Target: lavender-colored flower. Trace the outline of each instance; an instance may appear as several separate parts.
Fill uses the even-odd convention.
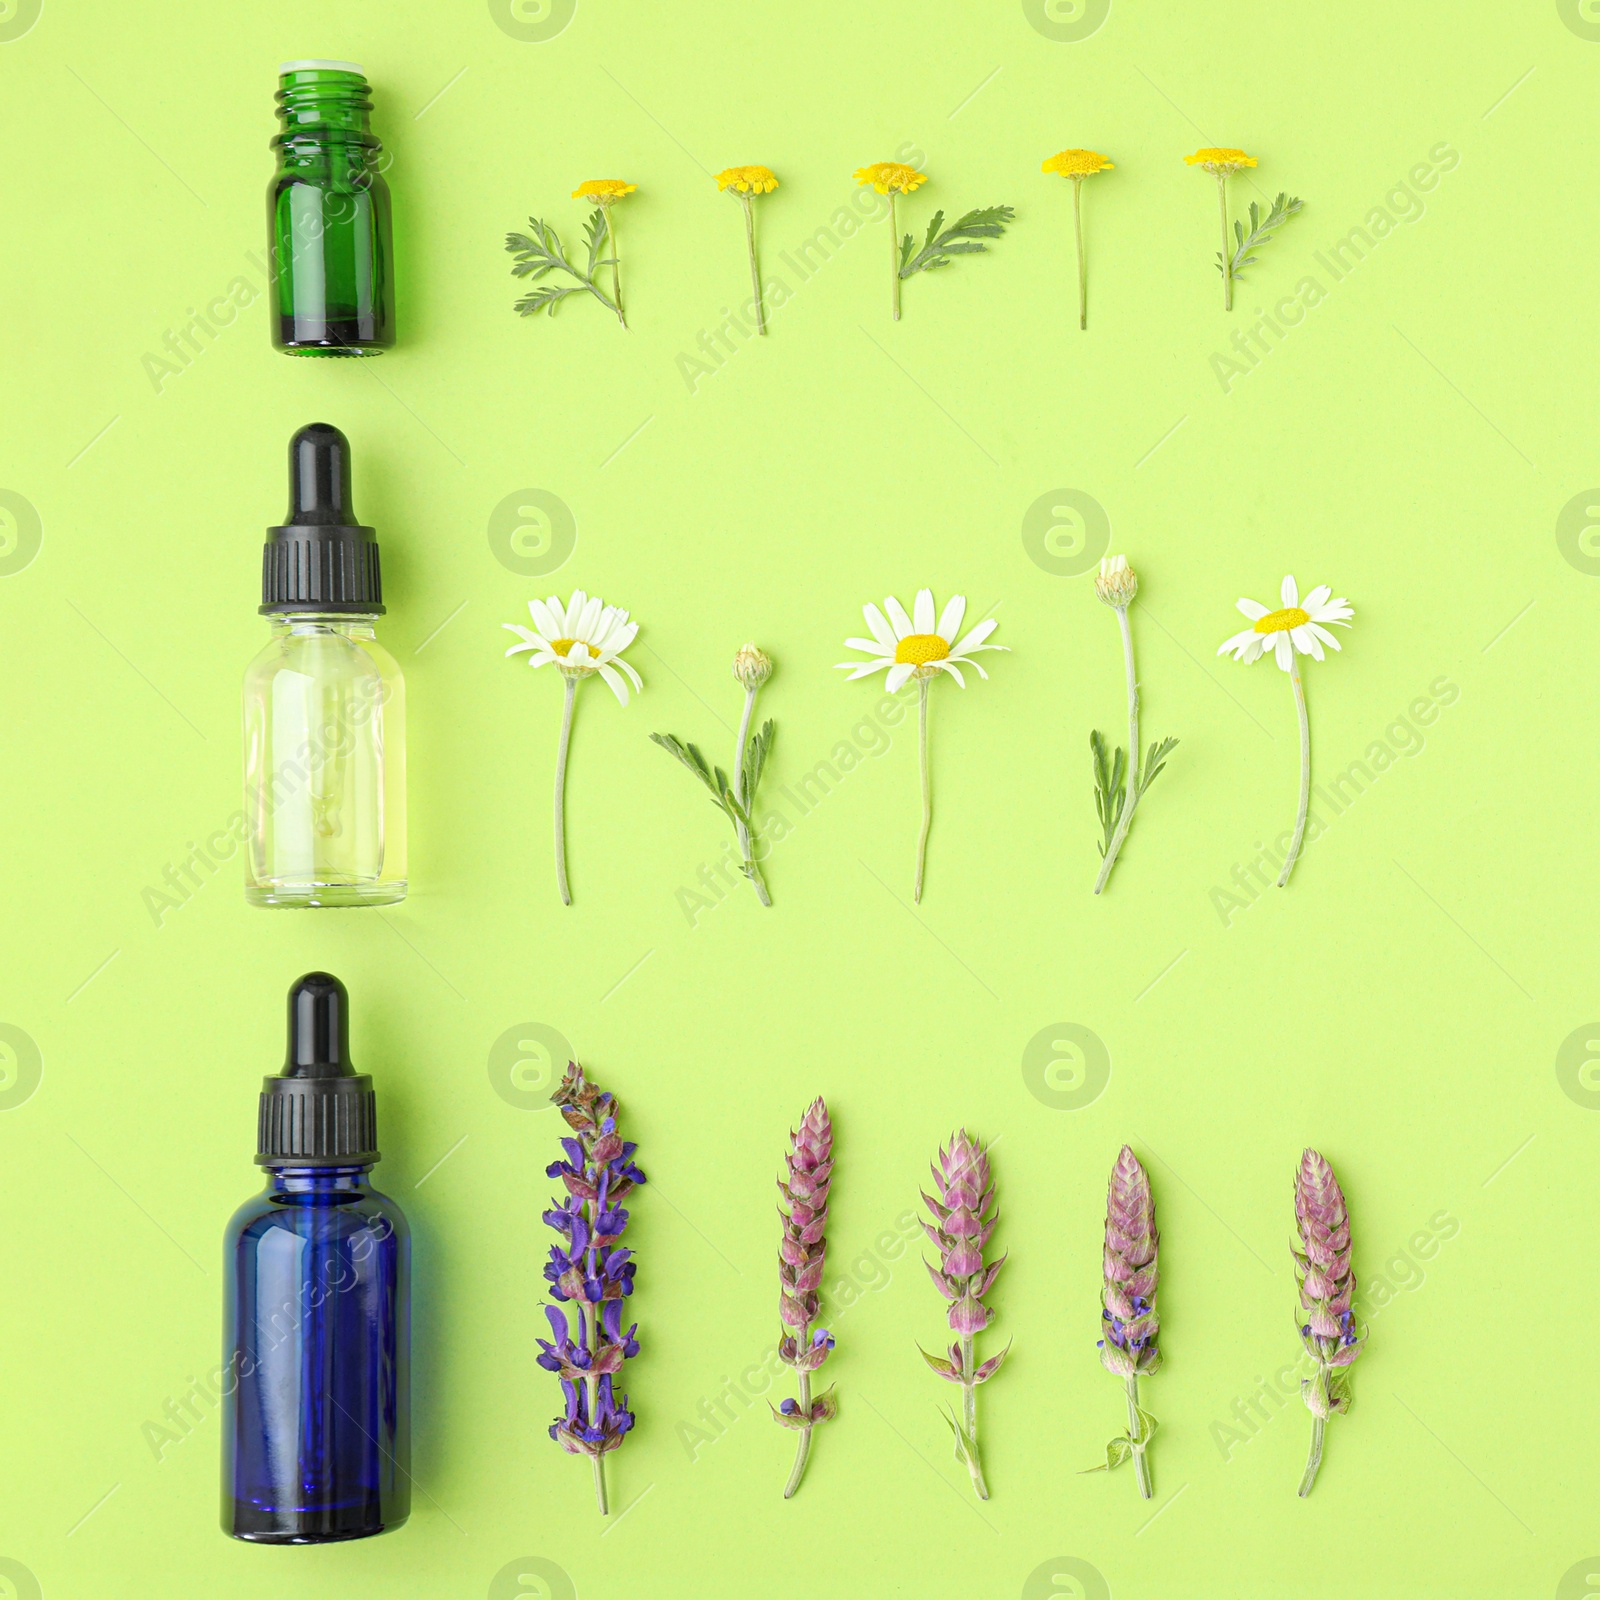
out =
[[[1331,1413],[1348,1411],[1351,1402],[1348,1369],[1363,1348],[1366,1334],[1356,1321],[1353,1304],[1356,1291],[1349,1220],[1345,1199],[1331,1166],[1319,1152],[1307,1148],[1296,1173],[1295,1208],[1299,1243],[1294,1252],[1301,1307],[1300,1333],[1307,1352],[1317,1364],[1314,1376],[1301,1382],[1302,1397],[1313,1416],[1312,1448],[1298,1494],[1303,1498],[1310,1493],[1320,1467],[1326,1422]]]
[[[1092,1470],[1111,1470],[1131,1458],[1135,1464],[1140,1494],[1147,1499],[1153,1494],[1146,1450],[1157,1421],[1140,1406],[1138,1378],[1160,1370],[1159,1321],[1156,1309],[1158,1236],[1148,1175],[1129,1147],[1122,1146],[1109,1180],[1105,1229],[1101,1361],[1107,1370],[1125,1382],[1130,1429],[1108,1443],[1105,1464]]]
[[[994,1192],[986,1148],[960,1129],[932,1167],[938,1197],[921,1195],[935,1220],[922,1226],[941,1256],[938,1267],[925,1262],[936,1286],[949,1304],[946,1320],[959,1339],[950,1345],[947,1358],[921,1353],[935,1373],[963,1388],[963,1415],[946,1417],[954,1433],[956,1457],[967,1466],[979,1499],[990,1498],[979,1456],[975,1396],[976,1387],[995,1375],[1011,1345],[978,1366],[974,1350],[974,1336],[992,1324],[994,1312],[982,1303],[1007,1256],[986,1265],[983,1257],[997,1220],[993,1214]]]
[[[788,1499],[798,1490],[807,1462],[813,1428],[837,1415],[837,1403],[832,1386],[813,1401],[810,1375],[820,1367],[836,1342],[826,1328],[812,1326],[820,1315],[820,1288],[824,1269],[828,1198],[832,1172],[832,1127],[824,1101],[819,1097],[808,1109],[797,1131],[792,1131],[785,1176],[778,1180],[783,1228],[779,1257],[780,1315],[785,1331],[779,1346],[780,1359],[796,1371],[800,1400],[786,1399],[772,1411],[779,1425],[799,1432],[796,1458],[783,1496]]]
[[[622,1301],[632,1293],[635,1269],[630,1251],[619,1244],[630,1214],[619,1204],[645,1177],[631,1161],[637,1145],[623,1141],[617,1131],[618,1104],[611,1093],[599,1091],[572,1062],[552,1098],[576,1136],[561,1139],[565,1159],[549,1165],[546,1175],[562,1179],[567,1196],[543,1213],[543,1220],[561,1236],[543,1271],[556,1305],[545,1306],[553,1339],[540,1341],[539,1366],[559,1375],[565,1401],[564,1413],[550,1426],[550,1434],[568,1453],[589,1455],[593,1462],[597,1500],[602,1515],[608,1511],[603,1461],[635,1424],[626,1396],[614,1387],[624,1360],[637,1354],[636,1323],[622,1329]]]

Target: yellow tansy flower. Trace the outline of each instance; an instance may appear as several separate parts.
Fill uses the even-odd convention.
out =
[[[747,165],[727,168],[715,175],[719,191],[732,193],[743,207],[752,286],[751,307],[759,335],[766,335],[766,327],[763,290],[758,267],[754,219],[751,197],[775,191],[779,181],[769,168],[759,165]]]
[[[1223,281],[1225,311],[1232,311],[1233,287],[1232,248],[1230,244],[1226,185],[1228,176],[1242,168],[1258,166],[1257,161],[1242,150],[1229,147],[1205,147],[1184,158],[1186,164],[1197,165],[1217,179],[1223,247],[1218,259]]]
[[[637,190],[637,186],[618,179],[585,180],[572,194],[572,198],[587,199],[605,208]]]
[[[1224,174],[1248,167],[1253,168],[1258,165],[1257,160],[1239,149],[1226,147],[1205,147],[1184,158],[1186,164],[1202,166],[1207,172],[1216,175]]]
[[[1042,171],[1076,179],[1115,167],[1114,163],[1095,151],[1083,149],[1066,149],[1042,162]]]
[[[1087,283],[1081,208],[1082,181],[1086,177],[1114,167],[1114,163],[1099,153],[1089,149],[1065,149],[1044,161],[1041,170],[1046,173],[1059,174],[1073,181],[1074,229],[1077,251],[1080,330],[1086,329]]]
[[[778,186],[778,180],[768,167],[757,165],[730,167],[716,174],[716,181],[720,192],[732,189],[741,194],[762,194],[774,191]]]
[[[927,180],[925,175],[912,166],[896,162],[878,162],[856,170],[854,176],[858,184],[871,185],[880,194],[910,194]]]

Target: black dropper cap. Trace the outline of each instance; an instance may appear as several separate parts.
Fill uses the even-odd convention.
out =
[[[295,432],[289,447],[290,504],[285,524],[270,528],[263,559],[261,614],[326,613],[383,613],[378,545],[373,528],[357,523],[351,502],[349,444],[340,430],[326,423],[312,423]]]
[[[283,1073],[264,1077],[259,1107],[257,1164],[270,1165],[350,1165],[375,1163],[379,1158],[376,1139],[375,1097],[370,1076],[354,1072],[349,1060],[347,991],[335,976],[315,971],[297,980],[288,995],[288,1049]]]

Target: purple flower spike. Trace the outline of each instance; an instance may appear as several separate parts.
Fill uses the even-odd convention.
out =
[[[1348,1411],[1351,1401],[1348,1369],[1364,1347],[1365,1331],[1357,1326],[1353,1309],[1356,1285],[1352,1264],[1350,1223],[1344,1195],[1330,1164],[1319,1152],[1305,1150],[1295,1179],[1295,1211],[1299,1242],[1294,1251],[1301,1306],[1306,1319],[1300,1328],[1303,1345],[1316,1364],[1315,1376],[1302,1381],[1301,1394],[1314,1419],[1311,1451],[1298,1494],[1303,1498],[1310,1493],[1320,1467],[1326,1422],[1331,1414]]]
[[[614,1382],[625,1360],[637,1354],[636,1323],[623,1328],[622,1301],[632,1293],[635,1268],[629,1251],[618,1244],[629,1217],[619,1202],[645,1178],[631,1160],[637,1145],[623,1142],[616,1132],[617,1103],[613,1095],[597,1090],[574,1062],[551,1098],[576,1136],[561,1139],[565,1159],[551,1164],[546,1175],[561,1178],[568,1195],[543,1213],[543,1220],[561,1237],[543,1270],[558,1306],[545,1306],[553,1339],[540,1341],[539,1365],[561,1378],[565,1410],[548,1431],[568,1453],[590,1456],[601,1514],[608,1511],[603,1459],[635,1425],[625,1394],[618,1395]]]
[[[1113,1167],[1108,1188],[1104,1246],[1100,1357],[1103,1367],[1124,1382],[1128,1405],[1129,1429],[1107,1445],[1105,1462],[1090,1471],[1111,1470],[1132,1458],[1141,1495],[1148,1499],[1153,1493],[1146,1451],[1157,1422],[1139,1403],[1139,1376],[1154,1374],[1160,1367],[1159,1322],[1156,1309],[1158,1236],[1148,1175],[1129,1147],[1123,1146]]]
[[[792,1131],[785,1173],[779,1180],[783,1229],[779,1256],[780,1318],[785,1330],[779,1346],[780,1359],[796,1371],[800,1400],[785,1399],[773,1412],[778,1424],[799,1433],[796,1458],[783,1496],[794,1496],[804,1475],[813,1428],[837,1414],[837,1400],[831,1386],[813,1401],[810,1375],[821,1366],[836,1343],[828,1330],[811,1326],[820,1313],[820,1286],[824,1270],[828,1198],[832,1172],[832,1129],[825,1103],[819,1097],[808,1109],[797,1131]]]
[[[960,1420],[952,1413],[946,1418],[954,1434],[957,1459],[967,1465],[977,1495],[985,1501],[990,1497],[979,1456],[976,1411],[976,1387],[995,1375],[1011,1346],[979,1365],[974,1353],[974,1337],[993,1323],[994,1311],[982,1303],[1007,1257],[985,1264],[984,1255],[995,1226],[994,1195],[987,1151],[962,1129],[941,1149],[932,1171],[938,1196],[922,1195],[934,1221],[922,1223],[926,1234],[939,1253],[939,1266],[925,1262],[932,1280],[947,1303],[947,1325],[960,1337],[943,1357],[921,1352],[933,1372],[962,1388],[963,1404]]]

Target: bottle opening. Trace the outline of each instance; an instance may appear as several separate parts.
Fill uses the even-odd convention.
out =
[[[344,61],[325,59],[302,59],[280,64],[278,76],[283,77],[295,72],[315,70],[348,72],[365,77],[364,67],[359,64]]]

